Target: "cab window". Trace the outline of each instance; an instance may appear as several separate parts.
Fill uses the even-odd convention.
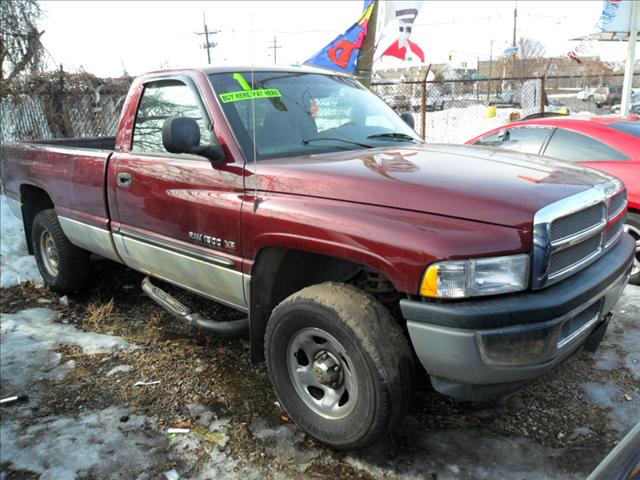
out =
[[[132,150],[139,152],[152,152],[167,153],[162,143],[162,129],[165,119],[176,116],[193,118],[200,128],[201,146],[210,143],[211,137],[210,121],[202,108],[194,91],[182,82],[173,80],[152,83],[145,86],[138,109],[134,126]]]

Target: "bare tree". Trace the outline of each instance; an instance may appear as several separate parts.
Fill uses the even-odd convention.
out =
[[[0,79],[10,81],[22,73],[32,73],[39,70],[43,64],[43,55],[44,49],[40,39],[44,31],[37,30],[37,23],[42,13],[40,6],[36,0],[0,0],[0,23],[1,27],[0,42]]]
[[[537,73],[545,63],[544,56],[546,52],[546,49],[543,43],[535,39],[521,37],[518,41],[518,58],[516,62],[514,62],[515,72],[512,72],[514,77],[530,77]]]

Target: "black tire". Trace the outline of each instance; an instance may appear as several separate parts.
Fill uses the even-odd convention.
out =
[[[352,286],[338,283],[324,283],[306,288],[288,297],[274,309],[267,326],[265,338],[266,361],[270,379],[281,404],[300,427],[319,441],[339,450],[353,450],[368,446],[384,437],[401,421],[410,406],[414,388],[414,365],[410,347],[402,330],[383,306],[370,295]],[[352,409],[341,418],[331,418],[322,415],[309,406],[311,386],[299,393],[300,383],[295,381],[289,369],[292,362],[300,362],[299,350],[290,355],[293,342],[307,331],[321,331],[320,338],[327,334],[342,346],[346,356],[336,354],[346,375],[357,380],[344,405]],[[317,362],[327,357],[322,352],[326,344],[320,343],[314,346],[321,350],[315,354],[316,361],[307,360],[310,367],[317,367]]]
[[[63,294],[74,293],[86,287],[88,283],[90,274],[90,253],[72,244],[65,235],[58,220],[54,209],[40,211],[35,217],[33,223],[31,237],[33,249],[37,265],[45,283],[54,291]],[[58,258],[53,262],[45,250],[47,241],[54,248]],[[54,262],[56,268],[51,267]]]
[[[629,283],[636,285],[640,285],[640,214],[629,212],[626,219],[626,230],[633,237],[636,242],[636,249],[634,263],[632,270],[632,274],[630,278]]]

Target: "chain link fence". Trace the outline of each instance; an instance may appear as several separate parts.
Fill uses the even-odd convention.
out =
[[[410,112],[414,118],[416,131],[431,143],[462,143],[484,132],[504,124],[522,119],[553,115],[587,114],[604,115],[619,113],[622,89],[623,75],[583,76],[578,77],[568,76],[525,78],[501,78],[478,80],[461,80],[409,82],[379,82],[371,84],[371,89],[398,113]],[[632,113],[640,113],[640,95],[635,93],[632,100]],[[640,89],[640,74],[634,74],[633,88]]]
[[[618,113],[622,89],[623,75],[595,76],[583,75],[578,77],[568,76],[502,79],[394,82],[378,82],[371,85],[372,90],[399,113],[410,112],[414,118],[416,130],[430,143],[462,143],[481,133],[512,121],[546,115],[562,115],[584,113],[600,115]],[[98,78],[87,73],[73,74],[59,71],[26,78],[0,87],[0,141],[4,143],[29,140],[74,137],[114,136],[116,132],[121,108],[132,80],[128,77],[118,78]],[[640,93],[636,93],[632,100],[632,112],[640,114]],[[633,88],[640,90],[640,73],[633,76]],[[323,111],[340,109],[336,105]]]
[[[42,139],[79,137],[112,136],[116,134],[121,108],[132,80],[127,77],[114,79],[108,78],[101,79],[87,73],[73,74],[60,71],[27,77],[11,83],[2,85],[0,91],[0,141],[4,143]]]

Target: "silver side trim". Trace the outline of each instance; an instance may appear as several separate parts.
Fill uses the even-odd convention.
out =
[[[249,275],[245,275],[244,284],[244,295],[245,301],[247,305],[250,305],[250,294],[251,280],[251,276]]]
[[[64,233],[73,244],[79,247],[111,260],[122,263],[122,259],[119,256],[110,231],[103,229],[75,220],[62,216],[57,217]]]
[[[221,266],[232,268],[234,267],[234,262],[226,258],[192,249],[143,234],[129,230],[125,228],[120,228],[118,232],[121,235],[154,245],[174,252],[197,258],[201,260],[214,263]]]
[[[113,233],[113,237],[117,250],[127,266],[203,296],[241,311],[246,312],[248,308],[245,298],[244,285],[249,276],[230,268],[213,263],[207,260],[196,258],[190,253],[176,251],[147,241],[126,236],[120,233]]]
[[[14,216],[15,216],[21,220],[23,219],[22,214],[22,209],[21,211],[22,204],[18,201],[11,198],[7,196],[5,196],[10,210]]]

